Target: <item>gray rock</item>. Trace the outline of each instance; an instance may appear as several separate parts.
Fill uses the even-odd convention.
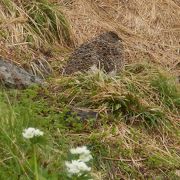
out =
[[[87,119],[92,119],[97,120],[98,116],[98,112],[95,111],[91,109],[79,108],[71,108],[71,110],[66,113],[65,119],[67,119],[70,115],[70,117],[74,117],[74,119],[78,118],[82,121],[89,120]]]
[[[75,50],[69,58],[63,70],[63,74],[68,75],[72,74],[79,71],[82,72],[86,72],[92,68],[90,67],[96,67],[99,69],[103,69],[105,72],[110,73],[114,71],[116,72],[121,70],[123,66],[124,62],[122,54],[123,47],[121,41],[121,40],[118,36],[118,35],[113,32],[107,32],[100,35],[81,45],[80,47]]]
[[[3,60],[1,57],[0,60],[0,81],[2,85],[4,85],[9,88],[17,88],[21,89],[29,86],[35,84],[43,84],[43,80],[29,73],[20,67],[13,63],[14,62]]]

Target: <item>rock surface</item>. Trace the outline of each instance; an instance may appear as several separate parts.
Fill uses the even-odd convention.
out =
[[[85,72],[89,70],[93,67],[95,66],[99,69],[103,69],[104,71],[108,73],[121,70],[122,67],[124,63],[123,64],[122,49],[123,49],[122,45],[121,40],[118,36],[118,35],[113,32],[106,32],[83,44],[73,52],[71,56],[69,58],[63,70],[63,74],[68,75],[72,74],[79,71],[81,72]]]
[[[36,84],[43,84],[43,80],[29,73],[20,67],[13,63],[14,62],[3,60],[1,57],[0,59],[0,81],[2,85],[4,85],[9,88],[20,88],[18,89],[24,88],[31,85]]]
[[[79,108],[71,108],[71,110],[66,113],[65,119],[67,119],[69,116],[75,118],[73,119],[79,118],[79,120],[84,121],[90,119],[92,119],[97,120],[98,116],[98,112],[95,111],[91,109]]]

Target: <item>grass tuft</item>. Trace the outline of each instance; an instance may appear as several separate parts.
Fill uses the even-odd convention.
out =
[[[172,117],[171,111],[173,106],[173,111],[178,117],[179,101],[179,95],[178,86],[173,80],[171,84],[168,78],[164,78],[168,75],[164,72],[164,75],[160,74],[158,68],[145,64],[133,64],[127,66],[125,70],[120,74],[118,76],[112,77],[103,73],[102,71],[98,71],[94,73],[89,73],[85,76],[80,74],[80,75],[76,77],[72,77],[68,79],[60,79],[60,84],[63,84],[64,93],[61,95],[68,98],[64,101],[68,100],[66,103],[77,106],[84,106],[97,109],[102,113],[108,114],[112,114],[115,119],[122,117],[127,123],[134,124],[138,123],[143,124],[148,127],[159,127],[160,124],[164,126],[167,122],[167,118]],[[169,108],[169,111],[166,109]],[[171,76],[168,74],[170,78]]]
[[[2,19],[0,28],[5,27],[6,29],[5,35],[7,43],[11,43],[12,47],[15,44],[29,44],[33,46],[38,47],[50,44],[57,43],[64,46],[71,46],[72,44],[71,36],[70,27],[64,15],[57,5],[49,2],[48,0],[40,0],[36,1],[34,0],[30,2],[28,1],[20,1],[2,0],[0,5],[1,11],[1,15]],[[7,20],[10,19],[10,21]]]
[[[173,110],[174,109],[179,109],[180,107],[180,93],[178,89],[179,87],[174,79],[168,77],[162,74],[159,74],[159,76],[155,78],[152,82],[152,86],[154,87],[156,91],[160,96],[161,100],[165,103],[164,104]]]

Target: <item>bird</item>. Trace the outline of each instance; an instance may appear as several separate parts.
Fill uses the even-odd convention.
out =
[[[116,71],[117,72],[121,70],[124,64],[124,61],[122,53],[123,49],[122,42],[122,40],[115,32],[109,31],[101,34],[93,38],[79,46],[77,49],[75,49],[68,59],[66,64],[63,69],[63,74],[65,75],[69,75],[73,74],[77,72],[86,72],[92,68],[90,67],[97,67],[97,68],[102,70],[107,73],[112,73],[110,72]]]

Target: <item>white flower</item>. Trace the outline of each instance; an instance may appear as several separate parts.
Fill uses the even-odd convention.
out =
[[[23,133],[22,134],[24,138],[29,139],[30,139],[36,136],[43,136],[44,133],[38,129],[36,129],[31,127],[27,129],[24,129]]]
[[[92,159],[93,159],[92,155],[90,154],[82,154],[79,156],[79,160],[83,162],[87,162],[91,160]]]
[[[70,176],[75,175],[75,174],[80,175],[84,172],[88,172],[92,169],[89,167],[83,162],[79,160],[72,160],[71,162],[67,161],[65,163],[67,170]]]
[[[38,129],[35,129],[34,136],[43,136],[44,133]]]
[[[79,174],[80,172],[80,170],[76,164],[76,162],[74,161],[70,162],[66,161],[68,162],[65,162],[65,164],[67,168],[68,173],[71,174]]]
[[[70,150],[71,154],[78,154],[79,156],[79,160],[83,162],[87,162],[91,160],[93,158],[90,151],[88,150],[86,146],[82,146],[82,147],[73,148]]]
[[[90,154],[90,152],[87,148],[86,146],[82,146],[82,147],[73,148],[70,150],[71,154]]]

